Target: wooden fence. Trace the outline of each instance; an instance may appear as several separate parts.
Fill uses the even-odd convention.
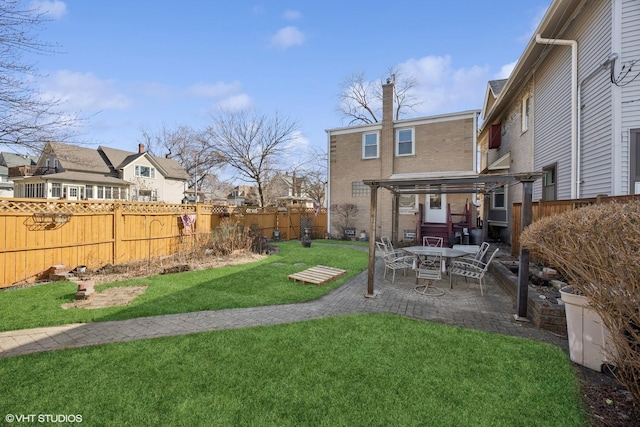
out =
[[[622,202],[640,199],[640,195],[630,195],[626,196],[601,196],[590,198],[564,200],[544,201],[533,202],[532,207],[533,221],[545,217],[550,216],[589,205],[594,204],[614,202]],[[514,203],[512,210],[511,250],[513,255],[518,255],[520,238],[521,211],[522,207],[521,203]]]
[[[201,204],[173,204],[117,201],[89,201],[10,199],[0,198],[0,229],[3,233],[0,238],[0,288],[33,282],[53,265],[64,265],[70,268],[83,265],[93,269],[109,264],[122,264],[170,255],[193,248],[197,241],[210,233],[226,218],[256,231],[270,239],[279,230],[279,238],[287,240],[299,239],[306,229],[314,239],[325,236],[327,216],[326,209],[317,210],[305,208],[290,207],[285,210],[273,208],[237,207],[216,206]],[[195,223],[190,232],[184,225],[183,215],[195,215]]]

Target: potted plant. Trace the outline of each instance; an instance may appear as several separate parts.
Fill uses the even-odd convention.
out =
[[[568,338],[582,339],[583,349],[586,340],[593,340],[596,335],[600,336],[601,346],[600,361],[615,364],[615,373],[619,382],[628,389],[636,403],[640,404],[640,305],[640,199],[626,203],[608,203],[592,205],[537,220],[524,230],[520,238],[523,247],[530,249],[532,256],[563,273],[571,287],[563,289],[562,298],[567,301],[567,316],[574,316],[572,304],[583,311],[581,319],[578,323],[567,317]],[[599,322],[604,328],[601,333],[594,333],[590,327]],[[596,313],[600,319],[591,319],[588,310]],[[582,330],[575,330],[576,324],[581,325]]]

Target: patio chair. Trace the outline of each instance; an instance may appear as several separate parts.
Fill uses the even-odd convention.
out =
[[[472,264],[476,264],[478,262],[482,262],[485,256],[489,249],[490,244],[486,242],[483,242],[480,247],[478,251],[474,254],[467,255],[458,259],[464,262],[468,262]]]
[[[413,256],[406,255],[401,251],[392,251],[384,254],[383,258],[385,265],[385,269],[383,277],[386,279],[386,275],[388,270],[393,270],[392,281],[393,284],[395,281],[395,274],[396,270],[403,270],[403,276],[406,275],[406,270],[412,268],[413,264]]]
[[[441,279],[442,275],[442,268],[441,270],[442,258],[441,254],[435,256],[431,256],[421,262],[416,271],[416,281],[424,280],[424,284],[415,286],[414,290],[422,295],[437,296],[444,295],[444,291],[434,286],[433,285],[433,281]]]
[[[477,279],[479,282],[481,291],[481,295],[483,295],[483,290],[484,278],[489,266],[497,253],[500,249],[496,249],[492,254],[486,263],[479,261],[472,263],[466,261],[456,260],[453,261],[449,272],[450,288],[452,288],[452,282],[453,276],[464,276],[466,281],[467,278]]]
[[[394,248],[390,238],[387,236],[382,236],[380,239],[380,241],[384,244],[386,248],[386,252],[389,252],[394,250]]]
[[[436,247],[443,247],[443,238],[441,237],[425,236],[423,236],[423,246]]]

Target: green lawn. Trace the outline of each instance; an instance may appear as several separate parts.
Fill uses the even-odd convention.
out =
[[[60,305],[73,301],[77,286],[69,282],[54,283],[28,288],[0,291],[0,331],[82,322],[116,320],[156,315],[301,302],[316,299],[367,268],[368,252],[344,246],[345,242],[321,241],[313,242],[311,248],[303,248],[299,242],[282,242],[277,244],[280,248],[280,252],[260,261],[243,265],[157,276],[97,286],[96,292],[113,286],[148,285],[147,291],[128,306],[90,310],[84,309],[62,309]],[[287,276],[319,264],[347,270],[347,275],[323,286],[307,285],[290,281]]]
[[[80,414],[84,426],[240,425],[273,426],[454,426],[559,427],[588,426],[580,404],[579,385],[570,362],[561,350],[553,346],[527,340],[420,321],[387,314],[364,314],[329,318],[290,324],[214,332],[36,354],[0,360],[0,414]]]

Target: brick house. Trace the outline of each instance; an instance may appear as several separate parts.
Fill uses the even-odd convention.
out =
[[[343,218],[330,208],[348,204],[355,205],[358,214],[350,219],[348,234],[358,234],[369,228],[370,196],[369,187],[362,182],[369,179],[418,178],[453,176],[477,173],[476,138],[478,110],[401,120],[393,120],[394,102],[394,84],[390,79],[383,87],[383,104],[382,121],[378,123],[326,130],[328,139],[328,180],[327,203],[329,207],[328,230],[333,237],[344,237],[339,235],[345,226]],[[466,229],[474,225],[476,212],[475,206],[476,198],[475,194],[405,195],[398,198],[398,236],[393,236],[393,227],[394,198],[388,190],[380,191],[378,199],[378,236],[388,235],[397,240],[409,241],[419,239],[421,235],[439,235],[450,241],[447,225],[464,222]]]

